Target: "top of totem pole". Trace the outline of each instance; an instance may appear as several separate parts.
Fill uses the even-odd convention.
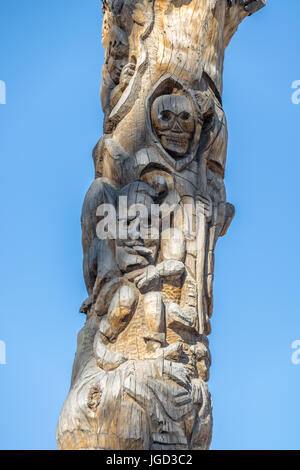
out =
[[[204,71],[210,78],[221,96],[222,92],[222,79],[224,56],[224,52],[240,23],[247,17],[258,11],[266,5],[266,0],[122,0],[103,0],[104,21],[103,26],[103,44],[106,49],[106,61],[110,58],[112,45],[111,36],[119,36],[119,42],[123,41],[118,31],[126,29],[126,33],[129,39],[129,50],[132,57],[140,57],[140,63],[136,64],[136,70],[141,67],[146,53],[148,62],[156,64],[155,68],[160,77],[164,73],[172,73],[188,82],[200,80]],[[143,52],[140,46],[143,42]]]

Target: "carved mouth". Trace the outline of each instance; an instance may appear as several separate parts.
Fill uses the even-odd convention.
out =
[[[165,150],[170,153],[173,157],[174,158],[179,158],[185,155],[185,154],[188,150],[188,147],[189,143],[184,138],[184,136],[180,135],[176,135],[172,134],[174,135],[167,135],[169,136],[163,135],[161,138],[161,143]]]
[[[170,136],[163,136],[166,142],[169,144],[179,145],[180,147],[184,147],[188,144],[187,143],[183,138],[182,136],[178,135],[174,135]]]

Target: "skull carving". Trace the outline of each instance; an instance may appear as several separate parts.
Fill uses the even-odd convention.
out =
[[[173,94],[169,95],[162,95],[154,100],[151,111],[151,118],[154,129],[164,149],[168,152],[175,158],[179,158],[183,156],[188,152],[189,144],[195,129],[195,121],[193,109],[191,102],[186,96]]]

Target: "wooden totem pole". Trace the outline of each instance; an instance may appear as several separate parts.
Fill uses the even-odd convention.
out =
[[[208,340],[213,304],[214,249],[218,238],[226,233],[234,214],[234,207],[226,201],[224,178],[227,144],[227,126],[222,104],[222,74],[225,49],[241,21],[264,6],[266,0],[104,0],[103,42],[106,52],[102,75],[101,100],[104,113],[104,133],[94,150],[95,178],[85,198],[82,214],[83,269],[88,295],[80,310],[86,315],[86,324],[79,334],[70,391],[62,410],[57,429],[57,441],[60,449],[199,450],[209,448],[212,434],[212,404],[207,385],[211,360]]]

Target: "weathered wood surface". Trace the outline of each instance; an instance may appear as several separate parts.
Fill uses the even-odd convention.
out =
[[[79,334],[70,392],[62,410],[57,430],[59,449],[207,449],[210,445],[212,429],[212,406],[207,384],[211,360],[208,340],[213,304],[214,249],[218,238],[226,233],[234,214],[234,207],[227,202],[224,181],[227,145],[227,126],[222,104],[222,74],[225,49],[241,21],[264,6],[265,0],[105,0],[104,5],[103,42],[106,52],[102,76],[101,98],[104,115],[104,134],[94,149],[95,178],[84,201],[82,215],[82,238],[84,257],[84,275],[88,296],[80,310],[87,315],[86,324]],[[101,238],[101,224],[105,219],[103,203],[115,209],[114,227],[126,231],[126,237],[120,236],[121,230],[105,239]],[[138,204],[144,209],[149,222],[152,207],[156,207],[157,232],[141,231],[141,219],[130,209]],[[128,211],[124,216],[120,203],[125,197]]]

